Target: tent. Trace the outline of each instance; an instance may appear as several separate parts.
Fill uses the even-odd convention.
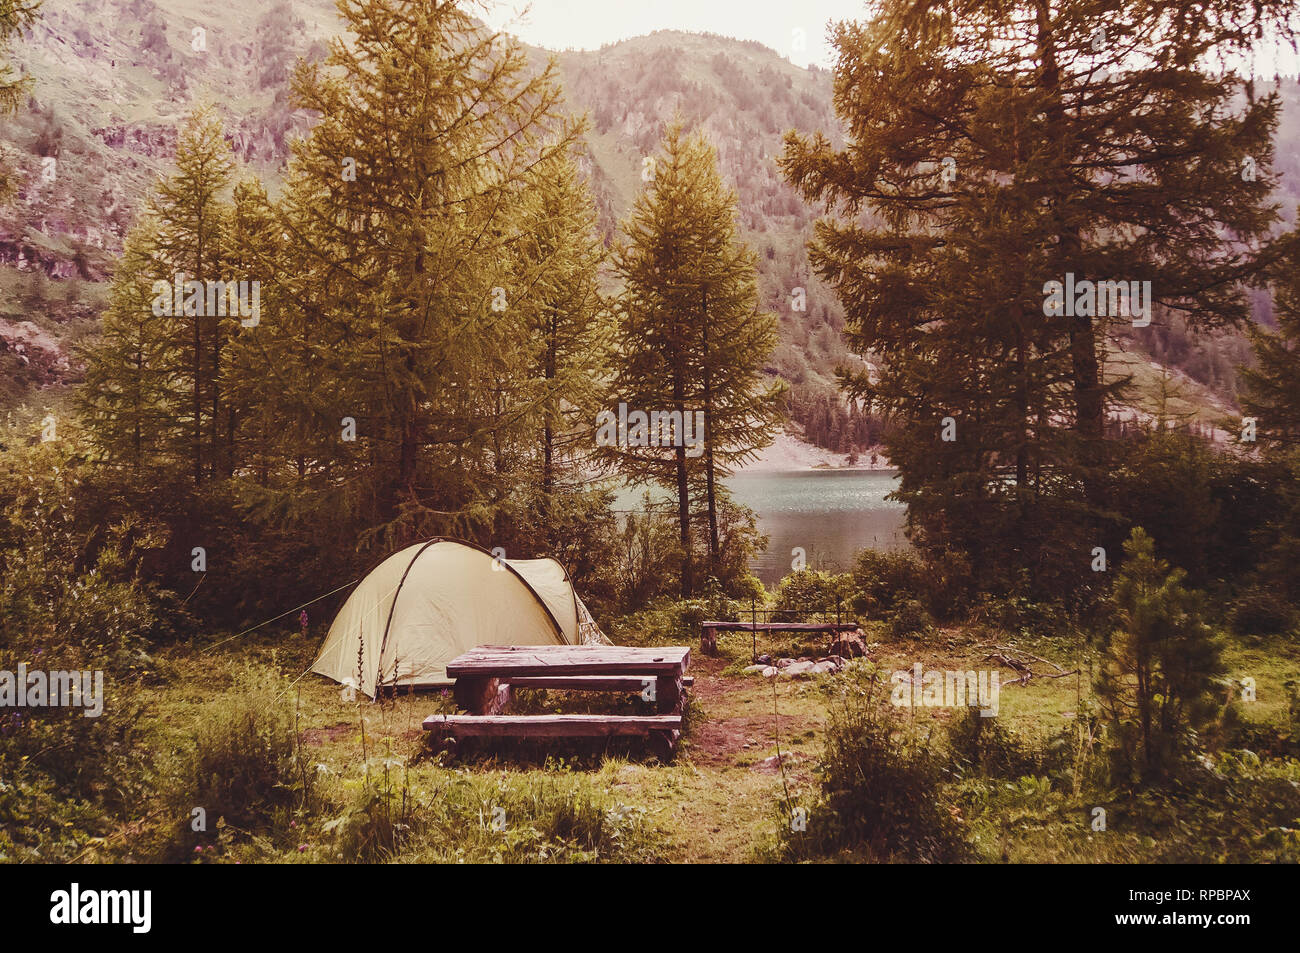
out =
[[[363,578],[337,615],[311,670],[341,683],[350,683],[371,698],[377,687],[430,687],[453,684],[444,671],[449,660],[482,643],[523,645],[607,643],[574,590],[562,564],[551,558],[517,560],[499,559],[472,543],[438,538],[393,553]]]

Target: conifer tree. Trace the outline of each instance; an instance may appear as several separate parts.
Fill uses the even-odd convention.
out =
[[[838,23],[834,104],[850,138],[838,152],[825,136],[788,135],[782,169],[804,196],[829,207],[810,250],[813,265],[844,303],[851,344],[880,359],[882,380],[852,374],[844,383],[898,422],[889,445],[910,502],[929,496],[930,512],[915,514],[936,545],[978,513],[985,549],[1006,555],[1007,568],[1034,572],[1062,551],[1113,533],[1104,420],[1121,381],[1108,381],[1103,367],[1110,328],[1135,319],[1136,299],[1101,314],[1085,300],[1046,313],[1048,282],[1149,281],[1156,312],[1174,310],[1198,329],[1241,323],[1250,313],[1240,283],[1258,273],[1276,212],[1269,198],[1277,96],[1254,97],[1251,84],[1236,72],[1213,68],[1252,47],[1258,29],[1288,36],[1287,3],[1171,0],[1028,0],[1002,5],[972,3],[938,6],[906,0],[887,0],[868,23]],[[1055,538],[1034,538],[1030,525],[1061,527]],[[943,418],[956,422],[955,441],[940,438]]]
[[[632,426],[616,457],[621,471],[634,480],[647,480],[672,488],[676,495],[679,542],[683,553],[681,592],[689,596],[695,587],[692,530],[693,497],[703,495],[710,569],[717,568],[719,477],[769,442],[779,415],[780,387],[762,381],[762,366],[775,345],[775,320],[758,311],[752,252],[736,237],[734,193],[725,188],[717,169],[717,155],[702,134],[686,135],[677,121],[667,131],[647,189],[641,193],[623,229],[626,239],[617,256],[616,269],[625,286],[620,302],[620,369],[614,390],[630,411],[651,417],[644,430],[652,445],[637,445]],[[674,432],[654,424],[661,414],[673,415]]]
[[[1280,448],[1300,448],[1300,231],[1294,231],[1283,241],[1284,250],[1279,254],[1274,280],[1276,329],[1271,331],[1254,324],[1249,328],[1257,366],[1241,370],[1244,388],[1242,402],[1247,412],[1255,417],[1257,437],[1261,443]]]
[[[1273,274],[1276,328],[1270,331],[1254,325],[1250,330],[1257,366],[1241,370],[1244,387],[1241,399],[1246,414],[1254,418],[1255,437],[1263,449],[1263,466],[1277,495],[1265,527],[1253,527],[1253,548],[1260,552],[1260,575],[1266,589],[1295,603],[1300,602],[1300,574],[1295,570],[1300,561],[1300,230],[1284,237]]]
[[[147,215],[134,226],[125,239],[123,255],[116,268],[99,338],[87,348],[85,385],[78,393],[80,411],[101,457],[107,464],[127,467],[138,477],[162,477],[177,466],[176,450],[188,439],[182,422],[186,409],[183,396],[172,384],[186,370],[180,361],[181,350],[169,333],[177,329],[171,320],[153,315],[153,284],[157,277],[152,241],[157,232],[156,223]]]
[[[510,251],[518,239],[520,192],[536,166],[568,149],[581,126],[562,118],[553,65],[535,73],[518,42],[486,30],[457,2],[412,2],[408,0],[341,0],[339,8],[353,36],[333,41],[325,65],[301,65],[294,79],[295,102],[320,114],[320,121],[295,150],[285,199],[278,208],[286,258],[297,266],[284,272],[278,298],[291,313],[277,316],[296,330],[301,373],[320,383],[316,397],[328,417],[350,416],[358,427],[357,441],[327,457],[303,460],[306,470],[334,466],[331,483],[365,488],[353,497],[358,516],[391,543],[453,529],[472,532],[490,528],[506,495],[480,481],[499,464],[493,441],[503,439],[492,380],[505,371],[518,374],[517,314],[511,313]]]
[[[1214,709],[1213,686],[1222,669],[1219,643],[1204,619],[1204,593],[1185,587],[1186,572],[1156,557],[1153,540],[1141,527],[1135,528],[1124,545],[1126,558],[1118,576],[1113,597],[1119,626],[1111,636],[1097,683],[1098,695],[1116,738],[1119,774],[1135,781],[1159,779],[1167,773],[1179,754],[1185,728],[1201,726]]]
[[[533,451],[538,518],[543,531],[554,537],[557,521],[564,520],[563,499],[586,491],[585,471],[593,461],[592,422],[605,403],[614,327],[608,304],[600,288],[600,270],[606,254],[597,232],[597,214],[592,198],[572,156],[560,155],[539,166],[530,182],[524,204],[516,287],[524,318],[523,337],[535,343],[528,374],[537,384],[538,411],[533,422],[534,442],[541,452]]]
[[[205,475],[214,472],[221,439],[218,423],[220,404],[219,381],[223,343],[236,316],[223,319],[213,312],[229,301],[208,292],[223,280],[223,245],[229,209],[224,195],[232,180],[234,157],[224,137],[223,127],[211,106],[199,106],[189,115],[178,136],[174,173],[160,181],[145,204],[155,232],[149,243],[152,275],[159,284],[155,293],[158,316],[173,332],[185,328],[187,341],[173,338],[174,347],[185,350],[187,359],[180,383],[189,397],[190,459],[194,483],[201,483]]]
[[[231,299],[222,291],[225,231],[230,208],[222,195],[229,185],[234,159],[212,107],[198,107],[186,120],[178,137],[175,173],[161,179],[147,199],[143,216],[127,239],[123,259],[111,290],[102,343],[87,354],[87,376],[98,385],[88,390],[82,402],[96,444],[111,459],[134,466],[186,467],[196,485],[216,470],[218,455],[225,441],[219,425],[222,346],[239,320],[238,313],[222,317],[215,312],[231,310]]]
[[[17,76],[5,56],[13,39],[36,20],[39,3],[26,0],[0,0],[0,116],[7,115],[16,109],[23,93],[29,84],[26,78]],[[0,199],[5,198],[13,188],[13,184],[0,167]]]

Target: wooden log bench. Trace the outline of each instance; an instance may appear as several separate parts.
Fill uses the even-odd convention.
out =
[[[703,621],[701,625],[701,653],[708,655],[717,655],[717,632],[754,632],[761,631],[767,634],[773,632],[814,632],[834,635],[839,633],[859,630],[858,623],[821,623],[755,622]]]
[[[423,726],[454,752],[459,737],[507,737],[530,738],[644,736],[663,761],[670,758],[680,735],[688,677],[684,675],[691,654],[688,647],[637,648],[614,646],[480,646],[447,663],[447,675],[456,679],[453,694],[465,715],[432,715]],[[514,686],[571,690],[634,691],[645,694],[656,706],[658,715],[506,715]]]
[[[640,736],[648,739],[655,754],[665,761],[670,760],[683,724],[681,715],[660,715],[638,716],[574,714],[514,715],[436,714],[425,719],[422,726],[440,740],[441,746],[455,754],[460,739],[471,737],[510,738],[596,738],[622,736]]]

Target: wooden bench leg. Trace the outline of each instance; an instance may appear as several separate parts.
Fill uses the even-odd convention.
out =
[[[509,705],[512,695],[510,685],[495,678],[463,677],[456,680],[453,690],[453,695],[459,707],[472,714],[483,715],[501,715]]]
[[[681,675],[673,676],[659,676],[656,680],[656,701],[659,714],[681,714],[684,703],[684,689]]]
[[[672,762],[675,756],[676,741],[679,733],[675,731],[652,731],[647,734],[648,747],[651,753],[662,763],[667,764]]]
[[[701,638],[701,651],[703,655],[717,656],[717,641],[716,643],[717,632],[716,628],[707,625],[702,627]]]

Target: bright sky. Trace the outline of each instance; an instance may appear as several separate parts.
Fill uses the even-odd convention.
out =
[[[664,29],[715,33],[734,38],[756,40],[801,66],[816,64],[825,68],[833,67],[833,53],[825,37],[828,21],[865,18],[869,0],[531,0],[481,0],[487,7],[485,18],[492,27],[514,34],[530,44],[557,51],[568,49],[596,50],[602,45]],[[1263,52],[1256,62],[1261,74],[1270,77],[1275,70],[1289,76],[1300,72],[1300,60],[1293,50]]]
[[[833,61],[826,39],[826,25],[831,20],[865,18],[866,0],[531,0],[488,0],[487,22],[494,28],[513,33],[526,42],[552,50],[598,49],[601,45],[663,29],[715,33],[734,38],[756,40],[803,67],[812,63],[829,68]]]

